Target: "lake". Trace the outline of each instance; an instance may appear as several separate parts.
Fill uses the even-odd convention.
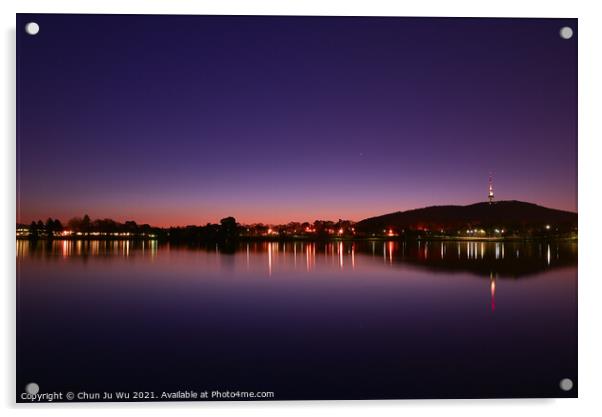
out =
[[[226,248],[215,245],[180,246],[154,241],[73,241],[33,242],[18,240],[17,249],[17,394],[31,381],[39,384],[41,392],[78,392],[151,391],[157,394],[181,390],[274,392],[275,400],[298,399],[460,398],[497,397],[575,397],[577,393],[577,241],[508,242],[420,241],[250,242]],[[559,380],[570,377],[576,384],[570,392],[560,390]]]

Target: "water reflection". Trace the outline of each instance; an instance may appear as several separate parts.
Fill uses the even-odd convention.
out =
[[[465,396],[554,396],[571,394],[556,391],[560,377],[576,378],[576,285],[577,241],[516,242],[412,241],[242,242],[233,248],[214,244],[186,246],[153,241],[56,241],[50,242],[17,241],[19,354],[17,359],[18,381],[21,386],[33,380],[52,390],[70,390],[74,381],[82,381],[82,388],[101,391],[115,383],[114,375],[121,375],[124,390],[174,390],[180,387],[227,387],[239,382],[241,389],[276,390],[281,399],[425,397]],[[131,372],[124,373],[124,354],[139,359],[126,362]]]
[[[496,279],[501,278],[523,278],[551,269],[577,265],[577,241],[560,241],[544,243],[515,242],[397,241],[382,241],[288,242],[246,242],[224,251],[219,245],[176,246],[156,241],[76,241],[70,240],[34,243],[20,239],[17,243],[17,259],[36,258],[51,261],[80,259],[85,262],[91,258],[108,259],[116,258],[153,260],[159,256],[169,256],[171,249],[212,253],[219,268],[236,275],[236,258],[244,256],[245,271],[261,272],[261,265],[264,264],[267,277],[289,274],[289,269],[298,270],[298,257],[305,258],[305,273],[314,274],[330,270],[364,273],[382,267],[391,269],[412,267],[429,270],[436,273],[467,272],[483,278],[490,278],[491,312],[495,311]],[[377,266],[375,254],[379,247],[382,251],[382,262]],[[289,256],[293,260],[292,265],[288,263]]]
[[[549,269],[577,264],[577,241],[554,241],[545,243],[509,242],[401,241],[380,241],[290,242],[247,242],[226,250],[217,244],[189,246],[177,246],[156,241],[89,241],[57,240],[49,242],[35,242],[17,240],[17,258],[41,258],[52,260],[71,258],[86,260],[91,257],[154,258],[163,254],[168,254],[171,248],[213,252],[217,255],[244,255],[247,269],[259,261],[258,257],[265,256],[267,275],[271,276],[279,270],[288,268],[288,259],[292,258],[292,268],[297,269],[299,257],[305,257],[305,270],[309,272],[333,267],[344,270],[371,266],[379,247],[382,254],[382,263],[392,268],[411,265],[443,272],[464,271],[487,277],[493,274],[502,278],[527,276]]]
[[[51,259],[59,256],[64,258],[71,257],[78,257],[84,259],[91,257],[111,257],[118,256],[127,258],[131,255],[154,258],[157,254],[160,245],[157,240],[145,241],[115,240],[64,240],[42,241],[34,242],[26,240],[17,240],[17,258],[44,258]],[[161,245],[161,250],[168,250],[170,245]]]
[[[496,278],[493,272],[491,273],[490,274],[490,282],[491,302],[491,308],[492,312],[495,311],[495,300],[496,282]]]

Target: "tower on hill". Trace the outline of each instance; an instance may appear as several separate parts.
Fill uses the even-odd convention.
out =
[[[492,204],[494,199],[493,182],[492,175],[490,174],[489,178],[488,195],[488,199],[490,204]]]

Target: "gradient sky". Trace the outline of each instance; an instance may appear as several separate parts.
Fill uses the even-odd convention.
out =
[[[489,171],[493,171],[496,199],[516,199],[575,212],[577,208],[577,19],[486,19],[177,16],[21,15],[17,15],[17,78],[18,222],[52,216],[64,220],[83,214],[158,225],[204,224],[232,214],[241,222],[278,222],[344,218],[355,220],[394,211],[439,204],[467,204],[486,200]],[[41,24],[38,36],[27,35],[22,28],[31,20]],[[568,41],[558,35],[562,26],[572,26],[576,35]]]

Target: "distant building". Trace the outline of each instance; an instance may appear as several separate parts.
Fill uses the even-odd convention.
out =
[[[17,225],[16,232],[16,236],[19,237],[25,237],[30,235],[30,230],[29,226],[25,225]]]
[[[494,200],[493,182],[491,174],[489,178],[488,197],[489,203],[492,204]]]

